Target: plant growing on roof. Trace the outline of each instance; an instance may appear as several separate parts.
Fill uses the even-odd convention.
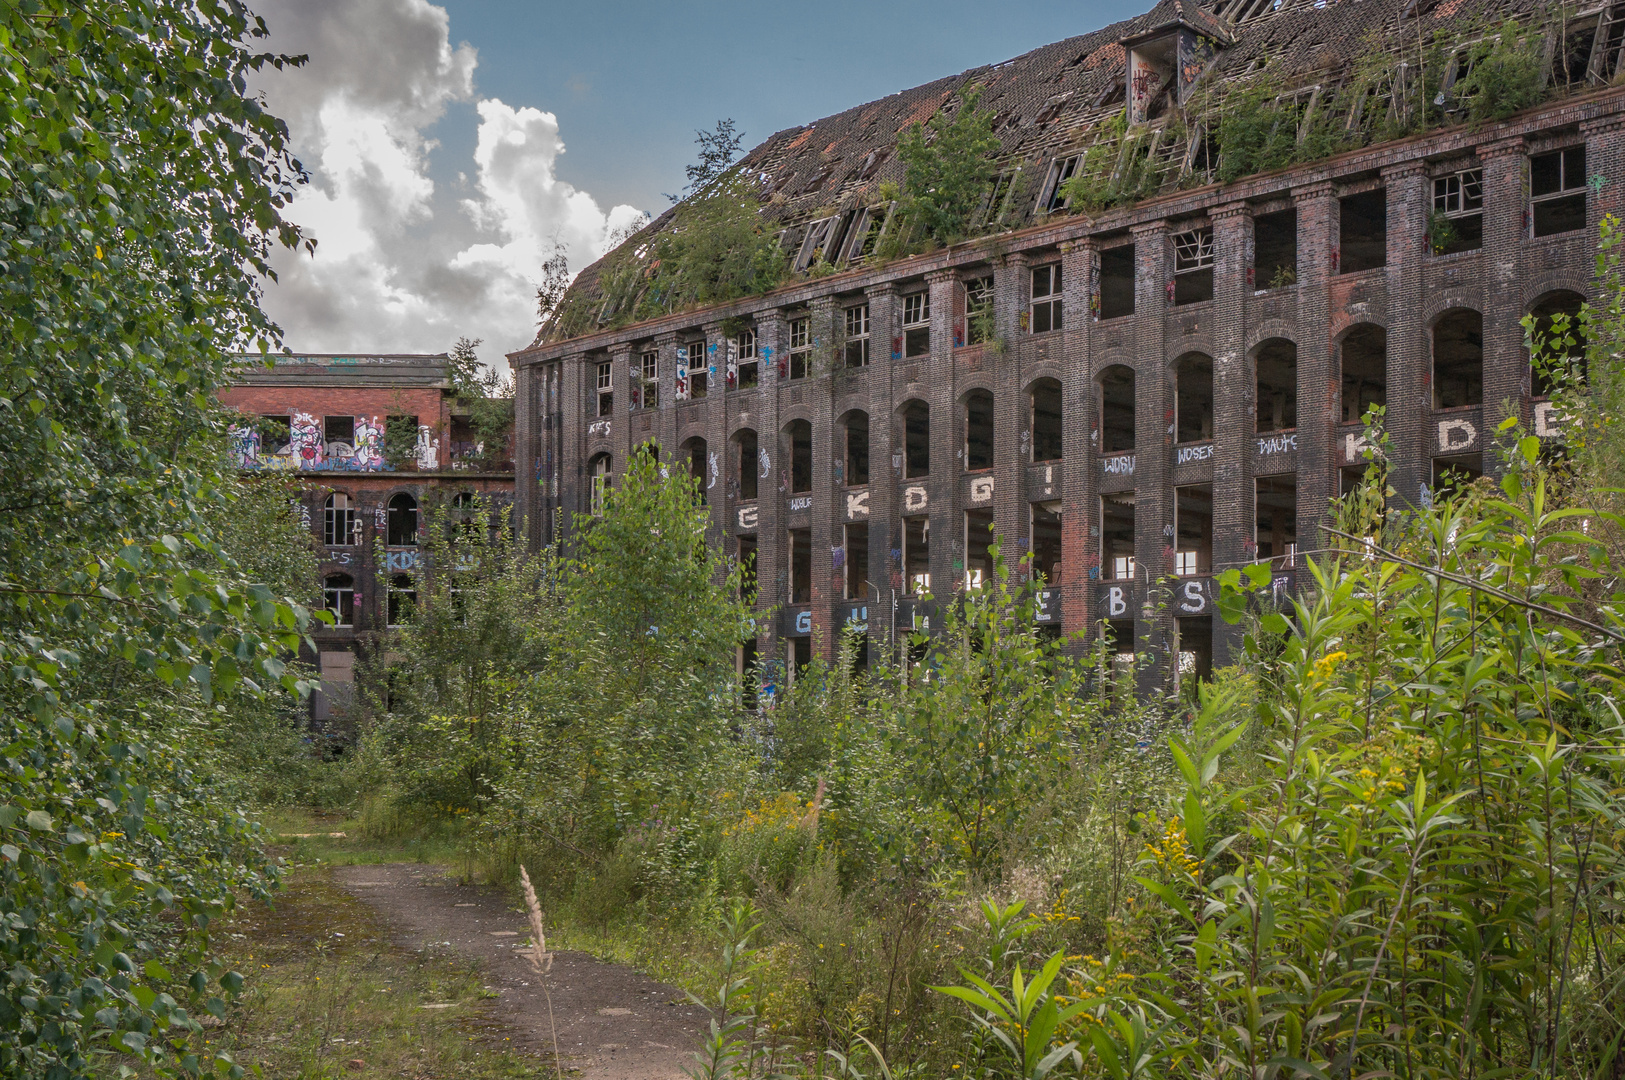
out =
[[[778,285],[788,271],[788,259],[762,219],[758,195],[738,172],[723,176],[686,202],[675,225],[654,240],[647,275],[650,287],[636,306],[635,317],[642,318],[696,304],[714,304],[768,291]]]
[[[928,126],[916,123],[901,135],[896,154],[906,169],[899,196],[897,237],[909,236],[938,245],[948,245],[968,237],[973,216],[977,213],[996,175],[994,160],[1001,146],[991,129],[993,114],[977,108],[983,90],[978,86],[959,92],[960,105],[950,118],[944,111],[932,116]]]
[[[1539,103],[1545,94],[1545,68],[1542,37],[1534,32],[1524,33],[1516,20],[1509,19],[1500,27],[1499,32],[1488,35],[1469,49],[1465,57],[1457,61],[1468,68],[1452,88],[1458,100],[1465,102],[1469,120],[1476,121],[1501,119]]]

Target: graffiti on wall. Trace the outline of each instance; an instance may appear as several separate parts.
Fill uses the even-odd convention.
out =
[[[260,432],[253,426],[231,427],[230,432],[231,454],[240,469],[271,471],[385,471],[390,469],[385,457],[385,427],[378,416],[354,416],[351,441],[324,438],[322,421],[305,411],[291,414],[287,444],[268,453]],[[434,470],[438,465],[439,442],[428,425],[419,425],[414,452],[419,470]]]

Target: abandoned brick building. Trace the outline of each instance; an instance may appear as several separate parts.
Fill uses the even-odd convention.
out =
[[[741,655],[803,662],[844,624],[865,628],[872,649],[931,619],[933,607],[991,574],[990,539],[1040,579],[1039,620],[1178,662],[1172,670],[1202,670],[1233,655],[1237,631],[1213,617],[1215,573],[1269,559],[1279,591],[1292,591],[1334,498],[1366,464],[1361,415],[1382,404],[1399,498],[1424,504],[1453,468],[1468,476],[1496,467],[1489,438],[1508,409],[1538,435],[1556,436],[1519,319],[1573,310],[1590,294],[1600,218],[1620,209],[1625,171],[1625,3],[1565,9],[1441,0],[1166,0],[1146,15],[773,135],[738,163],[793,265],[774,290],[706,307],[629,315],[624,268],[686,219],[682,203],[576,278],[568,312],[510,359],[517,377],[518,504],[532,544],[561,540],[644,442],[700,476],[718,541],[755,564],[759,604],[778,611]],[[971,239],[910,256],[881,257],[906,178],[898,140],[911,125],[959,110],[973,85],[1001,149]],[[1258,168],[1234,111],[1251,107],[1253,131],[1284,138],[1287,153]],[[1511,53],[1528,60],[1514,109],[1497,100]]]
[[[259,357],[245,358],[234,385],[219,393],[222,404],[245,415],[231,431],[237,467],[249,473],[284,472],[299,477],[301,519],[307,523],[319,556],[326,608],[334,614],[335,626],[318,626],[313,635],[322,690],[312,700],[313,720],[322,725],[343,713],[354,694],[356,658],[388,628],[410,617],[416,602],[419,575],[425,571],[420,551],[420,515],[432,506],[506,505],[514,490],[510,421],[504,416],[481,427],[453,393],[446,354],[328,355],[279,356],[269,369]]]

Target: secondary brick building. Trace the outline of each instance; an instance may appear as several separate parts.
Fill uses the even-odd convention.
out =
[[[389,627],[409,617],[416,603],[419,576],[429,570],[420,554],[420,514],[480,499],[495,507],[510,503],[514,478],[510,433],[503,429],[494,436],[473,426],[469,407],[453,395],[446,355],[306,355],[277,357],[272,369],[255,357],[245,361],[237,384],[219,394],[223,404],[246,415],[233,434],[236,462],[245,472],[290,472],[300,479],[300,508],[320,555],[326,605],[338,624],[315,631],[323,690],[313,701],[313,718],[320,724],[336,719],[353,698],[356,660]]]
[[[1234,633],[1212,615],[1214,573],[1269,558],[1280,590],[1291,590],[1333,498],[1364,465],[1361,414],[1384,404],[1400,498],[1424,503],[1452,467],[1470,476],[1494,465],[1487,440],[1508,410],[1539,435],[1556,435],[1523,341],[1522,316],[1574,310],[1591,292],[1597,226],[1625,192],[1625,92],[1617,89],[1625,11],[1591,6],[1528,38],[1546,72],[1539,103],[1505,119],[1471,122],[1474,50],[1507,14],[1545,18],[1529,4],[1474,8],[1409,0],[1225,0],[1200,8],[1168,0],[1143,17],[776,134],[741,161],[802,276],[766,295],[629,322],[610,273],[684,219],[681,205],[577,278],[571,291],[592,319],[556,325],[516,354],[518,502],[532,544],[562,538],[639,445],[651,441],[701,475],[717,540],[757,564],[761,604],[780,613],[741,654],[803,660],[840,625],[863,625],[873,647],[932,617],[926,587],[940,602],[991,574],[990,536],[1041,576],[1041,620],[1205,668],[1232,655]],[[957,91],[977,84],[1002,148],[979,239],[880,265],[871,253],[895,214],[886,184],[903,179],[895,148],[902,129],[960,104]],[[1300,143],[1332,131],[1347,149],[1271,171],[1228,177],[1213,95],[1264,77],[1282,80],[1273,104]],[[1113,185],[1138,176],[1136,196],[1088,213],[1069,205],[1061,183],[1092,168]],[[1413,108],[1432,118],[1398,139]]]

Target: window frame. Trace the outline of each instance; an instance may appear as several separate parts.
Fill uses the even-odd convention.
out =
[[[649,410],[659,408],[659,352],[658,348],[641,349],[636,353],[637,361],[636,384],[633,395],[632,410]]]
[[[708,397],[709,383],[708,379],[709,365],[706,339],[695,340],[686,344],[688,358],[686,372],[688,379],[688,400],[699,400]]]
[[[357,508],[346,492],[331,492],[323,503],[323,533],[324,547],[355,547],[360,545],[360,517]],[[343,500],[342,506],[337,500]]]
[[[385,628],[396,628],[408,625],[416,613],[417,603],[417,593],[416,584],[409,573],[397,573],[386,577],[385,612]],[[404,609],[397,597],[410,597],[410,609]],[[401,587],[400,582],[403,578],[410,587]]]
[[[1589,218],[1589,194],[1586,173],[1589,166],[1586,144],[1580,143],[1529,156],[1529,237],[1534,238],[1557,235],[1579,231],[1585,227],[1584,221],[1574,228],[1542,232],[1539,228],[1540,211],[1545,207],[1578,199],[1582,218]],[[1554,158],[1558,161],[1558,188],[1538,194],[1535,189],[1535,174],[1538,163]],[[1569,186],[1571,154],[1579,157],[1578,183]]]
[[[978,336],[976,315],[984,309],[991,318],[995,310],[996,286],[994,277],[989,274],[967,280],[962,283],[964,299],[965,327],[964,341],[966,345],[984,344],[996,335],[990,328],[985,336]]]
[[[1057,157],[1052,168],[1052,181],[1042,209],[1043,213],[1052,213],[1065,207],[1067,200],[1061,190],[1064,184],[1077,174],[1085,156],[1083,151]]]
[[[760,370],[757,343],[757,332],[754,327],[743,330],[734,340],[736,351],[736,368],[732,381],[734,389],[744,390],[758,387],[760,379]]]
[[[1176,275],[1193,273],[1212,269],[1214,265],[1214,242],[1213,231],[1210,225],[1177,233],[1172,236],[1175,258],[1174,271]]]
[[[902,321],[904,341],[904,359],[930,355],[930,324],[931,314],[929,289],[902,295]]]
[[[843,324],[845,332],[844,351],[845,366],[849,369],[867,367],[871,360],[870,349],[871,321],[870,304],[866,301],[847,306],[843,310]]]
[[[1047,333],[1064,328],[1062,290],[1062,264],[1058,261],[1030,268],[1028,329],[1031,334]],[[1040,273],[1044,275],[1047,291],[1041,294],[1037,291]]]
[[[334,614],[333,628],[350,628],[355,626],[355,582],[351,574],[329,574],[323,580],[324,609]],[[343,581],[349,584],[335,584]]]
[[[596,390],[597,410],[595,415],[601,418],[613,415],[613,377],[611,360],[597,363],[596,380]]]
[[[811,324],[811,315],[804,315],[790,319],[788,329],[788,379],[793,381],[806,378],[810,374],[812,345]]]
[[[1482,167],[1454,171],[1434,177],[1433,211],[1452,219],[1481,215],[1483,211]],[[1476,206],[1466,207],[1468,177],[1474,178],[1470,181],[1478,190]],[[1448,188],[1453,181],[1456,187],[1453,197]],[[1449,205],[1452,197],[1457,204],[1453,207]]]

